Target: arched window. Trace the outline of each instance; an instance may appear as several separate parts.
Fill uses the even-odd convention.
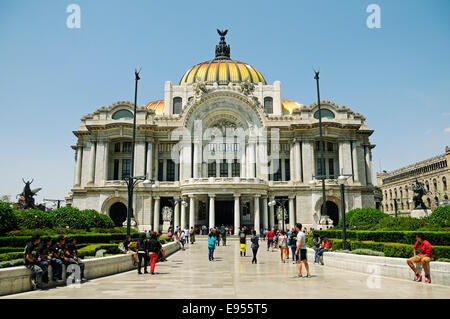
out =
[[[180,114],[182,109],[182,98],[180,97],[176,97],[174,98],[173,99],[173,114]]]
[[[434,192],[437,192],[437,183],[436,179],[433,179],[433,182]]]
[[[272,97],[265,97],[264,100],[264,107],[265,111],[269,114],[272,114],[273,112],[273,101]]]
[[[128,110],[119,110],[112,115],[112,119],[116,120],[123,119],[133,119],[133,113]]]
[[[447,191],[447,186],[446,177],[442,177],[443,189],[445,191]]]
[[[427,199],[428,208],[431,208],[431,200],[432,199],[428,198]]]
[[[320,113],[322,118],[325,118],[334,119],[335,117],[334,113],[332,111],[325,109],[321,109],[321,111]],[[319,111],[317,111],[314,113],[314,117],[315,119],[319,119]]]
[[[427,181],[426,180],[425,185],[428,192],[430,191],[430,189],[429,182]]]

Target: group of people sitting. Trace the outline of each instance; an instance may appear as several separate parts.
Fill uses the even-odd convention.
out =
[[[26,267],[32,271],[31,279],[32,289],[41,288],[43,283],[48,283],[49,279],[48,266],[52,265],[52,280],[57,282],[62,281],[62,274],[63,264],[67,266],[74,264],[78,266],[80,270],[80,278],[72,278],[72,282],[77,281],[85,282],[86,280],[84,276],[84,264],[79,257],[76,245],[76,239],[60,235],[55,242],[49,237],[41,239],[40,235],[34,235],[28,243],[26,244],[24,252],[24,263]]]

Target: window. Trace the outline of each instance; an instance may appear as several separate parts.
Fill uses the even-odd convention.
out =
[[[120,152],[120,143],[115,143],[114,146],[114,152]]]
[[[232,177],[239,177],[240,175],[240,164],[237,159],[235,159],[232,164]]]
[[[130,176],[131,168],[131,159],[122,159],[122,179],[123,179]]]
[[[325,175],[325,159],[322,159],[318,158],[317,161],[317,174],[319,177],[323,177],[321,176]]]
[[[335,117],[334,113],[332,111],[325,109],[321,109],[320,114],[321,114],[321,118],[325,118],[334,119]],[[317,119],[319,119],[319,111],[316,111],[314,114],[314,118]]]
[[[273,112],[273,99],[270,97],[265,97],[264,100],[264,107],[265,111],[269,114],[272,114]]]
[[[329,172],[330,178],[334,178],[334,172],[335,174],[334,167],[334,159],[331,158],[327,161],[329,161]]]
[[[279,159],[275,160],[278,162],[278,168],[276,172],[274,174],[274,181],[280,181],[282,180],[282,176],[280,160]]]
[[[285,177],[287,181],[290,180],[290,159],[285,159]]]
[[[327,151],[329,152],[333,152],[333,143],[329,142],[327,144]]]
[[[167,181],[174,181],[175,179],[175,162],[174,164],[173,160],[169,159],[168,161],[167,159]]]
[[[182,109],[182,98],[178,97],[174,97],[176,98],[173,98],[173,114],[180,114]]]
[[[159,160],[158,163],[158,181],[163,181],[163,160]]]
[[[119,110],[112,115],[112,119],[116,120],[123,119],[133,119],[133,113],[127,110]]]
[[[226,160],[223,160],[220,164],[220,177],[227,177],[228,175],[228,162],[227,164]]]
[[[437,192],[437,183],[436,179],[433,180],[434,192]]]
[[[124,141],[123,146],[122,152],[125,153],[131,153],[131,149],[132,143],[130,142],[125,142]]]
[[[216,177],[216,163],[215,161],[213,162],[208,163],[208,177]]]
[[[442,180],[443,186],[443,190],[446,191],[447,191],[447,186],[446,177],[443,177]]]
[[[119,159],[115,159],[114,161],[113,176],[113,180],[119,180]]]

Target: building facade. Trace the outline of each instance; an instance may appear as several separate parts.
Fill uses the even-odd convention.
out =
[[[395,205],[394,201],[397,201],[397,209],[401,212],[410,213],[414,208],[414,204],[412,200],[414,194],[410,186],[417,180],[423,182],[428,193],[423,196],[423,200],[426,206],[432,210],[439,206],[448,205],[448,200],[449,192],[447,184],[450,177],[450,170],[449,166],[450,160],[450,148],[447,146],[444,154],[389,172],[377,173],[377,183],[381,190],[383,198],[382,197],[381,207],[383,211],[392,215],[395,214]]]
[[[280,225],[284,214],[285,226],[292,228],[296,222],[318,229],[323,224],[338,224],[340,208],[340,196],[337,178],[340,173],[353,174],[346,189],[346,209],[374,207],[374,197],[372,177],[372,145],[368,139],[374,131],[368,129],[365,117],[345,106],[340,106],[330,101],[321,101],[324,144],[319,143],[319,115],[317,102],[307,106],[281,97],[281,82],[267,83],[262,74],[251,65],[230,59],[230,48],[222,34],[213,60],[197,64],[184,73],[177,86],[168,81],[164,84],[164,99],[137,106],[134,176],[145,176],[156,181],[156,188],[141,183],[136,186],[135,191],[133,219],[140,230],[161,229],[163,207],[171,207],[170,199],[183,198],[189,205],[177,205],[173,208],[174,224],[179,226],[216,225],[232,225],[236,231],[241,225],[258,229]],[[133,102],[119,101],[107,107],[101,107],[91,114],[82,117],[80,127],[74,132],[78,142],[72,147],[75,152],[74,186],[67,198],[69,204],[80,209],[92,208],[110,215],[118,226],[126,219],[127,188],[123,178],[130,175],[133,119]],[[331,220],[321,217],[322,198],[321,183],[316,176],[326,176],[327,215]],[[269,201],[283,198],[287,201],[283,212],[279,205],[268,206]],[[323,147],[324,161],[319,159],[320,147]]]

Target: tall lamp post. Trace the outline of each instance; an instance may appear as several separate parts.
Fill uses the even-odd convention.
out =
[[[175,213],[175,209],[176,205],[180,204],[187,208],[188,204],[186,200],[182,198],[177,198],[175,199],[170,199],[168,200],[172,207],[172,211],[174,215]],[[175,216],[173,216],[172,221],[173,219],[172,233],[174,232],[175,228]]]
[[[314,79],[316,80],[317,91],[319,122],[319,129],[320,137],[319,141],[320,157],[319,156],[320,165],[322,172],[322,187],[323,209],[323,215],[327,215],[326,195],[325,190],[325,180],[326,176],[325,170],[324,149],[324,145],[322,129],[322,122],[321,117],[322,119],[321,109],[320,98],[319,81],[319,77],[320,69],[316,71],[314,71],[315,75]],[[322,212],[321,210],[321,214],[322,216]]]
[[[282,198],[280,199],[275,199],[269,202],[268,205],[269,207],[273,207],[274,206],[278,203],[281,207],[282,211],[282,230],[285,231],[285,208],[286,204],[288,201],[288,199]]]
[[[353,174],[343,174],[341,171],[341,174],[338,178],[338,183],[340,186],[341,205],[342,223],[343,226],[342,247],[344,250],[348,249],[348,245],[347,241],[346,230],[345,209],[346,211],[345,204],[345,186],[347,182],[348,178],[353,176]]]

